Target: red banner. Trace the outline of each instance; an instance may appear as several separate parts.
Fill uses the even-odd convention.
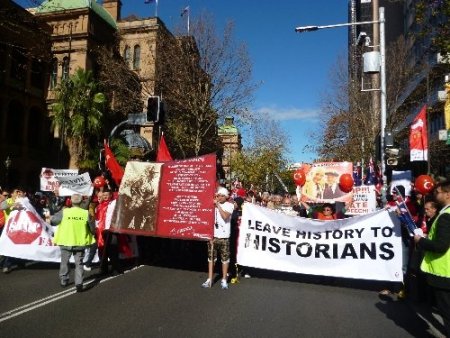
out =
[[[214,212],[213,200],[215,189],[216,167],[216,156],[212,154],[191,159],[159,163],[129,162],[126,167],[124,176],[119,191],[119,195],[111,224],[111,230],[120,233],[187,239],[209,239],[213,237]]]
[[[427,107],[425,104],[419,113],[414,120],[410,128],[410,136],[409,140],[410,148],[410,161],[428,161],[428,143],[427,126],[426,113]]]

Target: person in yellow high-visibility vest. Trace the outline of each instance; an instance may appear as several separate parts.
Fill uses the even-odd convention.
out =
[[[414,241],[420,249],[424,250],[425,254],[421,266],[421,270],[426,273],[427,281],[429,285],[433,287],[438,308],[443,318],[447,337],[450,337],[450,180],[437,185],[434,191],[436,202],[442,206],[442,208],[432,225],[429,232],[428,238],[424,237],[419,228],[415,230]]]
[[[84,258],[85,250],[96,241],[93,235],[93,230],[95,226],[95,222],[93,218],[89,216],[88,210],[81,208],[82,196],[79,194],[73,194],[71,197],[72,207],[62,209],[59,213],[55,214],[52,218],[52,224],[59,224],[54,237],[54,243],[60,246],[61,252],[61,260],[59,274],[61,286],[66,287],[69,282],[69,258],[74,254],[75,266],[75,284],[77,292],[83,291],[83,274],[84,272],[82,263]]]

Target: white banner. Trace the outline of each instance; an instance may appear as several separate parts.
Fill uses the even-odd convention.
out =
[[[58,190],[59,196],[70,196],[75,193],[80,194],[84,196],[91,196],[93,192],[93,188],[92,183],[90,177],[88,173],[84,173],[76,176],[65,177],[61,177],[57,180],[59,180],[59,188]]]
[[[376,196],[375,185],[370,185],[366,186],[357,186],[353,187],[353,200],[350,207],[346,209],[346,214],[351,215],[360,215],[365,214],[372,213],[376,211]]]
[[[40,176],[40,191],[54,191],[58,189],[60,184],[59,179],[61,178],[78,176],[78,169],[62,169],[42,168]]]
[[[403,186],[405,190],[405,196],[410,196],[411,192],[412,173],[410,170],[402,171],[397,171],[393,170],[392,172],[392,176],[390,186],[391,187],[390,192],[392,194],[394,190],[394,187],[399,186]]]
[[[373,280],[402,281],[402,257],[400,227],[397,217],[385,210],[371,214],[335,221],[321,221],[284,215],[249,203],[244,203],[238,246],[237,262],[244,266],[273,270],[307,274]]]
[[[0,255],[38,261],[55,262],[60,262],[60,251],[59,247],[54,245],[52,239],[54,231],[52,227],[43,220],[36,212],[27,199],[22,199],[21,203],[24,209],[22,210],[12,210],[0,238]]]

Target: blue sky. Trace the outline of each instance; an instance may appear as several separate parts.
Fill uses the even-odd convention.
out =
[[[309,142],[308,137],[311,131],[321,130],[319,116],[321,97],[329,84],[329,74],[339,55],[344,55],[347,51],[347,28],[330,29],[307,33],[295,33],[294,28],[298,26],[311,25],[324,25],[348,22],[348,0],[283,0],[277,1],[257,0],[158,0],[158,15],[166,24],[169,29],[179,25],[181,20],[180,13],[185,6],[190,6],[190,14],[193,18],[204,10],[213,14],[219,28],[228,20],[233,20],[235,24],[235,38],[246,43],[253,63],[254,79],[261,85],[256,93],[253,110],[269,113],[273,119],[278,120],[284,132],[288,134],[290,141],[288,158],[293,162],[310,161],[315,158],[315,154],[303,152],[304,146]],[[155,4],[144,5],[144,0],[123,0],[123,15],[134,13],[141,16],[153,16]],[[245,145],[245,133],[243,139]]]
[[[309,25],[325,25],[347,22],[348,0],[283,0],[277,1],[256,0],[158,0],[158,15],[170,30],[179,25],[181,20],[180,13],[186,6],[190,7],[191,19],[205,10],[213,14],[219,28],[228,20],[233,20],[235,24],[235,39],[246,43],[253,63],[254,80],[261,84],[255,95],[253,111],[269,113],[272,118],[279,121],[283,130],[290,138],[288,158],[293,162],[310,161],[315,158],[315,154],[303,152],[304,146],[309,142],[308,137],[312,131],[319,132],[321,124],[319,118],[321,96],[329,84],[329,74],[339,55],[344,55],[347,50],[347,28],[336,28],[301,34],[293,32],[295,27]],[[155,3],[145,4],[143,0],[122,0],[122,16],[133,14],[143,17],[155,16]],[[30,0],[18,0],[25,7],[30,7]]]

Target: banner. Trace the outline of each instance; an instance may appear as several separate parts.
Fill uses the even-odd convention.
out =
[[[213,199],[215,190],[216,170],[216,155],[206,155],[197,158],[161,163],[128,162],[119,190],[119,195],[111,224],[111,230],[120,233],[187,239],[211,239],[213,235],[214,213]]]
[[[58,189],[60,184],[59,179],[61,178],[78,176],[78,169],[62,169],[42,168],[40,176],[40,191],[54,191]]]
[[[60,251],[59,247],[53,244],[52,238],[54,233],[53,228],[40,217],[26,198],[21,200],[24,210],[13,210],[10,214],[0,238],[0,255],[25,259],[50,262],[60,262]]]
[[[353,164],[349,162],[318,162],[311,165],[303,165],[303,169],[306,175],[306,182],[302,188],[302,200],[306,202],[318,203],[333,202],[351,202],[352,198],[352,192],[346,193],[341,190],[339,186],[339,179],[342,174],[353,175]]]
[[[410,151],[410,161],[428,161],[428,139],[427,118],[426,113],[427,107],[425,104],[415,119],[410,127],[410,135],[409,139]]]
[[[405,196],[410,196],[411,194],[412,182],[412,170],[400,171],[393,170],[392,173],[392,177],[390,187],[390,191],[391,195],[394,192],[394,188],[399,186],[403,186]]]
[[[21,210],[13,210],[10,215],[0,238],[0,255],[28,260],[60,263],[61,259],[59,246],[55,245],[53,241],[54,232],[57,227],[51,226],[42,219],[26,197],[20,201],[21,206]],[[126,259],[138,256],[138,250],[137,241],[135,236],[125,236],[119,239],[119,259]],[[95,263],[99,262],[98,251],[97,251],[92,262]],[[84,260],[88,260],[88,255],[89,249],[86,249]],[[129,252],[122,250],[126,244]],[[74,259],[71,255],[70,262],[74,263]]]
[[[370,214],[336,221],[321,221],[283,215],[274,211],[251,204],[244,203],[238,243],[237,263],[243,266],[296,273],[371,280],[398,281],[403,281],[402,264],[402,255],[400,226],[397,217],[385,210]]]
[[[70,196],[75,193],[80,194],[84,196],[91,196],[93,192],[93,186],[90,177],[88,173],[84,173],[80,175],[67,177],[63,177],[59,178],[59,185],[58,192],[59,196]]]
[[[353,200],[350,207],[346,210],[345,214],[350,215],[359,215],[371,213],[375,212],[377,204],[376,201],[376,191],[374,185],[369,185],[367,186],[358,186],[353,188]]]

